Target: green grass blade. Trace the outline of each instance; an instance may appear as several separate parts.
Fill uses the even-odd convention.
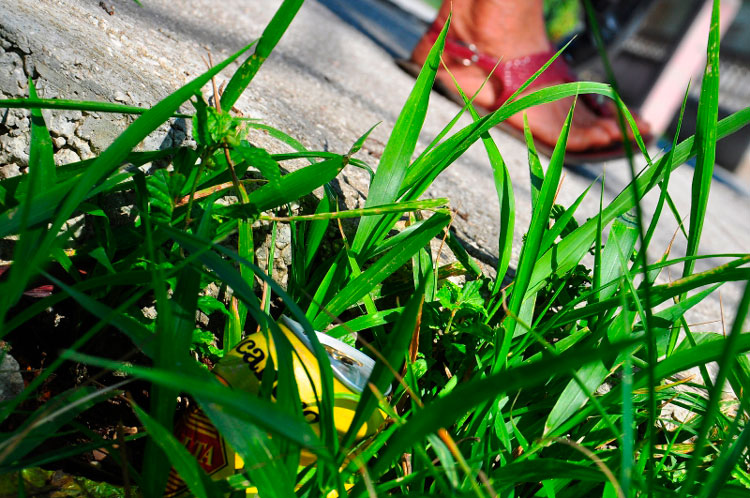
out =
[[[629,213],[625,213],[617,218],[612,225],[608,239],[602,251],[601,264],[601,285],[606,285],[621,278],[625,270],[621,261],[622,257],[628,258],[632,255],[639,235],[636,223],[633,215]],[[604,288],[598,293],[597,300],[603,300],[612,297],[618,288],[611,285]]]
[[[326,331],[327,334],[337,338],[352,333],[396,322],[403,312],[404,307],[385,310],[376,312],[378,313],[364,315],[353,319],[338,325]]]
[[[207,402],[215,403],[228,413],[242,420],[253,424],[273,434],[289,439],[299,445],[308,449],[330,462],[331,456],[307,423],[303,420],[297,419],[282,411],[269,401],[253,396],[239,396],[230,388],[223,385],[209,373],[194,364],[186,365],[180,372],[176,372],[130,365],[119,362],[94,357],[70,351],[63,351],[63,356],[68,359],[104,368],[121,371],[133,376],[139,378],[190,394]]]
[[[144,114],[150,109],[133,106],[104,102],[68,100],[64,99],[41,99],[34,96],[28,98],[0,99],[0,108],[46,109],[61,110],[73,110],[95,112],[133,114]],[[173,113],[169,117],[192,118],[190,114]]]
[[[548,222],[551,210],[560,180],[564,159],[565,148],[572,118],[574,105],[572,106],[561,131],[542,184],[539,196],[539,203],[534,209],[526,239],[522,249],[509,306],[510,317],[506,318],[504,325],[505,329],[493,369],[495,372],[502,367],[506,360],[517,323],[516,317],[522,317],[522,306],[527,297],[527,291],[530,280],[537,258],[541,242],[545,232],[548,228]]]
[[[511,180],[506,164],[496,144],[489,133],[485,132],[480,136],[488,156],[493,172],[493,177],[499,205],[499,253],[495,281],[491,292],[493,296],[499,293],[509,266],[512,249],[515,221],[515,202]],[[465,103],[465,109],[468,109],[474,121],[477,122],[481,119],[472,104],[473,99],[469,99],[465,94],[454,77],[454,83]],[[544,68],[542,68],[531,78],[536,78]],[[482,86],[488,82],[492,75],[488,75]],[[482,92],[480,87],[475,96]],[[475,270],[478,276],[482,273]]]
[[[424,300],[424,290],[426,279],[422,279],[419,287],[416,288],[388,337],[388,350],[381,352],[384,358],[378,360],[368,380],[368,384],[372,384],[380,393],[385,393],[394,379],[393,371],[399,372],[409,349],[410,342],[415,332],[415,328],[419,326]],[[350,426],[342,441],[342,446],[347,449],[354,441],[357,433],[362,426],[370,417],[373,411],[377,409],[378,401],[371,388],[366,388],[362,394]]]
[[[456,258],[463,266],[471,277],[481,277],[483,273],[481,269],[477,263],[468,253],[459,239],[453,232],[449,230],[446,240],[446,244]]]
[[[11,435],[5,434],[3,440],[0,444],[0,463],[5,462],[11,463],[21,458],[45,441],[77,416],[97,403],[116,394],[113,387],[98,389],[91,387],[80,387],[63,392],[47,402],[33,413],[27,416],[26,423]]]
[[[295,17],[304,0],[284,0],[265,29],[257,43],[256,51],[249,57],[244,62],[235,72],[226,87],[221,98],[221,108],[228,110],[235,104],[279,41],[282,36]]]
[[[512,251],[515,222],[515,201],[511,179],[507,166],[497,146],[488,131],[481,136],[493,171],[493,178],[498,199],[499,209],[499,252],[494,285],[492,291],[492,295],[497,295],[502,287],[503,282],[509,268]],[[474,119],[478,119],[475,110],[471,108]]]
[[[549,275],[554,274],[561,275],[575,267],[588,250],[595,239],[597,220],[591,219],[582,225],[562,241],[554,248],[541,255],[533,273],[529,287],[530,291],[537,290]],[[605,225],[634,206],[635,200],[630,186],[628,186],[602,211],[602,225]],[[660,168],[666,158],[662,158],[653,168],[649,168],[635,180],[639,197],[643,196],[654,185],[663,178]],[[719,123],[718,136],[722,137],[732,133],[750,122],[750,107],[726,118]],[[697,147],[692,137],[682,142],[675,150],[674,157],[672,161],[673,168],[678,166],[697,153]]]
[[[385,240],[379,244],[370,251],[361,255],[364,260],[370,260],[386,253],[386,252],[399,245],[406,240],[424,224],[428,220],[417,220],[394,235]],[[404,203],[409,203],[413,201],[404,201]],[[444,211],[440,211],[442,212],[448,214]]]
[[[524,112],[523,118],[524,122],[524,132],[528,153],[528,158],[530,178],[531,204],[532,213],[536,208],[540,192],[544,179],[544,172],[538,155],[534,143],[533,137],[529,125],[527,116]]]
[[[600,470],[593,468],[584,462],[571,461],[552,458],[539,458],[532,460],[513,462],[504,466],[492,475],[493,482],[499,485],[510,485],[518,483],[535,483],[553,476],[564,476],[568,478],[586,481],[603,482],[607,479]]]
[[[699,498],[714,498],[719,496],[726,484],[730,479],[738,464],[750,441],[750,430],[743,428],[738,437],[728,445],[720,455],[717,461],[712,464],[711,473],[708,480],[701,489]]]
[[[226,440],[229,445],[242,457],[244,462],[248,462],[245,469],[253,485],[258,491],[258,495],[262,496],[290,498],[294,496],[293,478],[287,471],[278,455],[278,450],[265,432],[256,427],[225,412],[217,405],[210,403],[201,403],[204,412]]]
[[[599,204],[596,219],[596,225],[595,229],[593,246],[594,258],[594,264],[592,280],[592,287],[599,290],[602,286],[602,241],[603,225],[602,221],[603,203],[606,179],[606,170],[602,175],[600,189]],[[598,329],[597,325],[603,317],[596,317],[592,322],[592,329]],[[598,290],[597,294],[591,298],[595,301],[599,301]]]
[[[544,236],[540,245],[540,252],[546,251],[554,242],[557,237],[561,235],[571,221],[574,220],[574,215],[580,205],[590,190],[592,185],[589,185],[574,202],[571,206],[567,208],[563,214],[556,220],[554,225],[549,230],[545,232]]]
[[[394,434],[391,445],[384,451],[370,472],[374,475],[380,475],[404,450],[440,428],[450,426],[457,419],[479,404],[494,398],[503,393],[514,392],[522,388],[539,385],[554,376],[567,377],[580,366],[598,360],[603,361],[616,355],[623,349],[633,344],[633,340],[620,343],[592,348],[580,348],[565,352],[553,358],[548,358],[505,370],[480,379],[473,379],[458,386],[445,396],[436,399],[417,412],[401,427]]]
[[[436,213],[423,224],[419,228],[408,240],[392,249],[366,270],[358,277],[349,283],[330,301],[325,304],[326,312],[319,314],[313,321],[314,328],[320,330],[324,328],[333,321],[333,318],[353,305],[367,294],[377,285],[399,268],[423,247],[450,222],[450,217],[442,213]]]
[[[714,0],[713,4],[707,51],[707,61],[702,83],[698,109],[695,138],[697,149],[697,157],[692,186],[692,199],[690,215],[689,233],[686,252],[687,256],[697,254],[700,240],[711,186],[716,152],[719,88],[719,50],[720,40],[719,17],[719,0]],[[694,267],[692,261],[687,261],[683,271],[683,277],[691,274]]]
[[[44,234],[44,228],[29,229],[30,213],[37,199],[55,183],[56,174],[54,161],[52,140],[40,109],[32,109],[31,114],[31,133],[28,172],[26,176],[27,190],[27,195],[20,207],[20,230],[19,239],[14,249],[13,256],[13,261],[17,262],[26,261],[27,256],[38,246]],[[9,272],[8,279],[0,285],[0,325],[4,320],[6,310],[12,306],[19,298],[27,286],[34,273],[33,266],[25,264],[13,264]],[[29,79],[29,92],[32,97],[36,97],[36,91],[33,82]]]
[[[140,213],[144,235],[148,265],[151,274],[157,314],[156,321],[156,347],[153,362],[156,367],[177,370],[180,366],[180,354],[171,347],[174,303],[167,296],[167,285],[162,264],[163,256],[154,242],[154,228],[151,220],[147,186],[144,174],[140,171],[134,178],[136,198],[136,205]],[[144,454],[143,477],[146,495],[164,494],[169,471],[169,464],[157,440],[150,438],[147,442]],[[160,384],[153,384],[150,390],[150,410],[155,420],[168,431],[172,430],[176,399],[180,391]]]
[[[46,126],[42,113],[40,109],[31,109],[31,146],[29,160],[29,175],[37,175],[39,179],[38,182],[42,189],[48,188],[56,183],[56,168],[54,163],[52,139]],[[35,87],[32,81],[29,81],[29,91],[32,98],[37,98]],[[30,181],[31,185],[35,183],[31,178]],[[31,171],[33,167],[36,171]]]
[[[225,67],[247,49],[245,48],[230,57],[210,71],[203,74],[178,90],[142,115],[133,123],[86,169],[85,173],[74,182],[67,183],[52,189],[43,196],[42,202],[37,203],[29,209],[28,219],[29,223],[37,223],[55,216],[42,241],[25,257],[31,273],[43,264],[55,243],[61,243],[58,234],[64,224],[87,196],[89,196],[94,186],[106,177],[117,170],[122,161],[139,142],[160,125],[186,100],[203,86],[212,76]],[[0,218],[0,232],[10,229],[12,225],[20,226],[13,220],[19,216],[20,206],[3,214]],[[8,305],[17,299],[18,295],[12,295],[6,299],[6,305],[0,307],[0,323],[4,322],[4,318]]]
[[[376,216],[391,213],[403,213],[421,210],[439,210],[446,213],[446,207],[448,203],[448,199],[442,198],[437,199],[427,199],[416,201],[406,201],[358,209],[352,209],[344,211],[328,212],[324,212],[308,215],[298,215],[285,217],[271,216],[261,216],[260,219],[279,221],[295,222],[300,221],[325,221],[339,219],[357,218],[371,216]],[[368,254],[370,255],[377,254],[377,252]],[[377,247],[379,251],[382,245]]]
[[[275,128],[261,123],[257,123],[250,120],[243,120],[249,128],[262,130],[266,132],[272,137],[284,143],[296,151],[306,153],[310,151],[300,142],[291,136]],[[283,155],[273,155],[275,160],[282,160],[277,157]],[[319,154],[319,152],[310,152],[310,154]],[[316,155],[311,157],[317,157]]]
[[[345,251],[340,251],[333,259],[328,270],[322,278],[318,287],[311,299],[305,315],[306,319],[312,322],[319,312],[321,304],[325,302],[333,296],[337,287],[337,283],[345,279],[345,274],[348,270],[347,262],[347,255]]]
[[[694,450],[689,461],[685,486],[681,491],[681,496],[687,497],[695,484],[698,467],[702,460],[708,441],[709,433],[714,426],[716,417],[719,413],[719,402],[722,396],[725,382],[733,368],[738,354],[742,352],[741,340],[747,338],[748,334],[742,334],[742,328],[750,310],[750,279],[748,279],[743,296],[738,306],[736,316],[730,333],[727,337],[718,362],[719,370],[711,390],[707,408],[701,424]]]
[[[668,188],[671,175],[671,171],[673,167],[673,157],[680,131],[689,94],[689,84],[683,99],[671,148],[664,163],[666,169],[660,184],[661,192],[655,208],[651,223],[647,230],[643,246],[640,250],[645,250],[649,245],[658,224],[664,204],[668,196]],[[678,224],[682,226],[681,221],[678,216]],[[637,263],[640,258],[636,258]]]
[[[304,260],[305,274],[309,275],[311,265],[316,254],[321,245],[324,236],[329,224],[329,220],[324,219],[314,221],[308,226],[305,238],[306,241],[304,253]],[[324,188],[324,194],[317,207],[315,214],[320,215],[332,212],[336,204],[336,198],[330,187],[326,185]]]
[[[547,434],[561,425],[585,404],[593,393],[601,384],[608,374],[608,370],[602,362],[593,362],[578,369],[575,374],[577,378],[570,381],[557,399],[545,422],[544,434]]]
[[[415,148],[424,123],[431,91],[440,62],[439,61],[450,21],[449,18],[432,48],[411,92],[398,117],[382,155],[374,178],[370,186],[365,207],[375,206],[396,201],[407,171],[407,167]],[[352,244],[352,250],[357,254],[364,252],[378,240],[372,237],[382,217],[365,218],[360,222]]]
[[[344,159],[339,156],[300,169],[281,177],[277,183],[266,185],[248,194],[247,204],[235,204],[214,210],[216,214],[234,217],[255,217],[257,213],[272,209],[293,201],[307,194],[336,177],[345,165]]]

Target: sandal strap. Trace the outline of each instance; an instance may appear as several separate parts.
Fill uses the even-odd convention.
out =
[[[557,53],[551,48],[544,51],[513,59],[503,60],[498,64],[498,58],[479,52],[474,44],[468,44],[452,36],[446,36],[444,50],[444,54],[460,60],[467,66],[476,65],[488,73],[492,73],[492,78],[501,84],[502,90],[495,103],[496,108],[502,105],[532,76],[548,61]],[[530,87],[547,86],[555,82],[571,82],[578,81],[563,59],[559,56],[545,71],[536,78]],[[427,34],[433,43],[437,40],[442,27],[436,21],[430,27]]]

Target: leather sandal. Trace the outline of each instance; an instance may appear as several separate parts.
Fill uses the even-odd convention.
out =
[[[505,104],[512,95],[549,60],[556,54],[552,47],[545,51],[514,59],[504,60],[498,63],[498,59],[478,51],[475,45],[464,42],[454,37],[446,36],[443,54],[461,61],[466,66],[476,65],[488,74],[492,73],[491,79],[502,88],[492,107],[486,109],[475,106],[478,111],[486,114],[495,110]],[[565,151],[565,164],[580,164],[605,161],[625,157],[625,150],[623,144],[619,142],[605,148],[598,148],[580,152]],[[534,81],[529,88],[545,87],[560,82],[574,82],[578,80],[563,59],[558,56]],[[579,97],[594,114],[604,117],[613,117],[612,108],[601,95],[583,94]],[[434,89],[447,98],[464,107],[464,102],[455,88],[435,79]],[[411,75],[416,77],[421,69],[421,65],[411,60],[396,60],[398,66]],[[522,129],[504,121],[497,126],[521,140],[525,141]],[[426,35],[432,44],[438,39],[441,28],[437,21],[431,25]],[[541,142],[535,144],[538,152],[550,157],[554,147]]]

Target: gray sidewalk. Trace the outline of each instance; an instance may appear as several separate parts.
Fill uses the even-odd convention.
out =
[[[150,106],[206,69],[202,59],[210,49],[216,61],[258,37],[278,5],[278,0],[226,0],[220,3],[203,0],[182,1],[179,6],[165,0],[145,0],[141,9],[130,2],[118,2],[112,17],[94,0],[17,0],[0,4],[0,64],[10,72],[0,71],[0,91],[5,97],[26,95],[26,76],[37,75],[42,96],[113,101]],[[237,106],[245,114],[289,133],[309,148],[345,152],[358,137],[376,123],[381,122],[358,157],[375,166],[395,120],[414,80],[396,67],[388,41],[375,42],[317,1],[307,1],[286,35]],[[498,250],[498,208],[489,165],[481,145],[473,147],[435,182],[428,195],[451,198],[451,205],[461,213],[453,224],[461,237],[483,262],[491,266]],[[701,253],[750,252],[750,200],[718,181],[713,185]],[[61,145],[57,157],[83,157],[107,145],[127,121],[120,117],[56,113],[50,127]],[[492,132],[511,172],[517,205],[514,259],[519,255],[521,238],[530,220],[529,182],[525,146],[514,139],[496,129]],[[567,169],[558,201],[567,206],[606,170],[605,205],[628,184],[630,174],[624,161]],[[23,158],[24,119],[12,112],[5,134],[0,136],[0,173],[8,175]],[[459,109],[454,104],[434,93],[420,147],[426,146]],[[362,205],[367,187],[367,173],[350,167],[343,172],[339,184],[350,206]],[[670,188],[683,217],[689,216],[691,166],[682,166],[674,172]],[[652,245],[651,259],[665,252],[676,230],[676,222],[668,214]],[[710,323],[702,328],[720,330],[718,298],[704,303],[690,321]],[[731,317],[741,286],[732,285],[722,288],[725,315]],[[596,214],[598,205],[598,188],[594,188],[576,216],[581,220]],[[275,151],[283,148],[259,132],[252,140]],[[678,235],[671,254],[676,257],[684,252],[684,240]],[[156,147],[164,140],[165,129],[143,146]],[[726,262],[712,259],[698,263],[698,271]],[[652,195],[643,203],[647,214],[656,201]]]

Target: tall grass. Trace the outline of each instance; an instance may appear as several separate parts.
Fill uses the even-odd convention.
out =
[[[32,91],[27,99],[0,101],[0,107],[30,108],[32,124],[28,174],[0,182],[0,235],[14,239],[14,263],[0,286],[0,330],[11,346],[49,308],[70,316],[75,333],[59,358],[54,358],[19,396],[0,405],[0,418],[8,428],[0,442],[0,470],[7,474],[113,445],[77,423],[90,408],[127,400],[122,409],[140,421],[147,442],[142,460],[118,459],[124,473],[145,496],[160,496],[173,466],[196,496],[219,496],[252,485],[261,496],[432,494],[487,496],[743,496],[750,485],[747,466],[747,402],[741,397],[731,408],[720,398],[725,381],[740,395],[750,383],[750,338],[742,332],[750,301],[747,286],[728,337],[718,333],[690,334],[683,317],[724,283],[750,281],[750,254],[725,254],[726,264],[701,273],[693,273],[709,189],[715,142],[750,122],[750,108],[717,122],[718,62],[718,1],[715,5],[696,134],[653,162],[649,160],[632,181],[598,216],[579,225],[574,215],[589,189],[568,208],[554,204],[563,166],[569,116],[546,170],[537,158],[532,137],[527,133],[533,209],[511,286],[502,287],[510,262],[516,200],[504,160],[489,131],[499,122],[528,107],[583,93],[597,93],[620,101],[609,84],[573,83],[542,89],[514,99],[487,116],[479,117],[466,99],[472,123],[456,131],[452,120],[437,140],[414,158],[447,29],[445,25],[393,128],[362,209],[341,211],[330,187],[311,214],[293,212],[288,206],[334,179],[344,167],[371,168],[355,157],[369,132],[342,153],[309,151],[279,130],[264,128],[290,148],[288,153],[274,155],[246,141],[247,122],[228,113],[292,21],[302,1],[285,0],[261,38],[147,110],[102,103],[41,100]],[[495,276],[484,275],[447,229],[452,219],[446,199],[419,199],[434,179],[480,139],[486,148],[500,202],[500,252]],[[51,141],[40,109],[83,109],[141,115],[95,160],[53,167]],[[172,434],[178,394],[193,398],[246,463],[243,474],[214,482]],[[349,339],[358,331],[359,346],[377,361],[350,427],[336,429],[332,367],[313,329]],[[195,358],[215,361],[256,326],[273,337],[279,359],[256,397],[219,384]],[[698,156],[687,256],[649,261],[645,250],[661,215],[671,171]],[[274,320],[283,312],[301,323],[320,365],[319,431],[305,422],[292,369],[292,350]],[[282,289],[262,268],[253,243],[262,223],[289,224],[294,238],[288,288]],[[133,153],[133,147],[190,101],[196,148]],[[34,405],[47,378],[62,374],[66,362],[100,368],[102,373]],[[213,76],[254,47],[254,51],[236,71],[215,109],[207,105],[200,91]],[[137,216],[123,226],[96,224],[112,215],[101,208],[109,195],[129,194]],[[719,376],[698,395],[671,376],[716,360]],[[390,415],[390,422],[363,444],[356,440],[357,429],[379,408]],[[134,350],[109,354],[89,343],[114,332],[130,339]],[[429,246],[433,238],[445,239],[459,263],[440,268]],[[54,285],[52,294],[32,301],[20,297],[41,278]],[[640,199],[657,186],[663,191],[654,214],[639,208]],[[65,452],[46,451],[47,442],[73,434],[78,445]],[[693,415],[677,422],[663,419],[662,410],[667,404],[688,409]],[[78,239],[68,222],[81,214],[96,228]],[[658,275],[670,267],[684,267],[682,279],[658,285]],[[221,327],[210,330],[195,321],[197,311],[219,319]],[[148,176],[135,167],[158,159],[170,164]],[[310,165],[282,175],[281,162],[304,158]],[[210,283],[232,291],[224,300],[204,294]],[[150,386],[146,397],[126,396],[138,379]],[[355,231],[335,230],[341,218],[361,218]],[[443,278],[458,267],[467,279],[459,286]],[[316,455],[315,464],[298,467],[301,449]],[[127,378],[116,384],[98,381],[109,370]],[[593,269],[580,264],[589,251],[595,254]],[[143,316],[143,305],[155,306],[155,318]],[[625,124],[634,125],[628,110],[621,106]],[[682,329],[694,340],[676,343]],[[125,446],[133,448],[138,437],[128,436]],[[238,203],[216,202],[229,195]]]

